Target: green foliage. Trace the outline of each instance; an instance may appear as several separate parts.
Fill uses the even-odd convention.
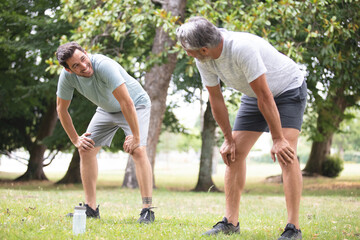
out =
[[[6,0],[0,2],[0,20],[2,24],[0,26],[0,53],[1,57],[0,62],[1,83],[0,96],[0,150],[11,151],[23,147],[28,150],[37,139],[36,138],[42,118],[48,110],[48,106],[55,101],[56,76],[45,71],[47,67],[45,60],[54,54],[56,47],[55,40],[61,35],[66,33],[69,25],[61,21],[55,17],[59,3],[58,1],[24,1]]]
[[[173,93],[183,92],[184,99],[188,102],[193,102],[200,99],[197,92],[199,88],[201,92],[203,88],[200,75],[195,65],[195,61],[194,58],[183,55],[182,58],[178,59],[176,66],[174,71],[172,80],[174,84],[173,89],[172,88]]]
[[[155,35],[156,28],[161,26],[166,31],[173,31],[176,22],[178,17],[171,16],[171,14],[157,7],[150,1],[141,0],[135,1],[130,0],[120,1],[116,0],[104,1],[90,1],[86,0],[76,1],[70,1],[62,0],[62,19],[67,21],[76,27],[75,28],[70,39],[63,37],[60,42],[76,41],[91,53],[101,53],[110,57],[121,64],[130,74],[142,77],[145,75],[145,71],[155,64],[164,62],[167,52],[157,53],[152,53],[152,46]],[[53,71],[58,71],[59,67],[55,58],[49,59],[50,66],[48,70]]]
[[[344,168],[344,162],[342,158],[336,155],[331,155],[333,156],[327,156],[325,161],[322,164],[322,175],[325,176],[333,178],[338,177],[341,172]]]
[[[333,147],[337,149],[339,151],[346,151],[344,152],[351,151],[360,151],[360,113],[358,110],[350,109],[346,113],[346,114],[351,116],[350,119],[346,119],[341,123],[340,128],[338,133],[334,135],[333,143]]]
[[[159,143],[157,147],[157,151],[162,152],[178,151],[179,152],[190,152],[188,151],[193,150],[196,152],[200,151],[201,147],[201,141],[200,134],[195,132],[187,133],[175,133],[163,131],[160,137]]]
[[[166,106],[166,110],[165,112],[163,121],[162,126],[162,131],[168,131],[174,133],[183,133],[187,130],[185,128],[181,123],[180,125],[179,121],[175,115],[172,111],[172,109],[176,107],[174,103],[171,103]]]
[[[81,135],[86,132],[87,127],[90,121],[96,110],[96,106],[87,99],[75,91],[71,104],[68,110],[72,118],[73,123],[79,135]],[[69,139],[67,135],[60,122],[58,121],[53,133],[52,136],[48,137],[43,142],[48,146],[49,150],[60,150],[66,152],[71,152],[76,148]]]

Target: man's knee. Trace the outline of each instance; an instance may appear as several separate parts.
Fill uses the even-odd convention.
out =
[[[298,158],[295,158],[293,163],[289,164],[286,165],[281,162],[278,163],[280,164],[283,174],[288,174],[299,173],[297,172],[301,171],[299,162]]]
[[[89,150],[83,149],[78,149],[79,155],[80,155],[80,159],[84,159],[96,157],[96,154],[99,152],[100,148],[93,148]]]
[[[146,147],[147,146],[141,146],[137,148],[134,151],[132,156],[135,163],[145,161],[143,160],[148,160],[147,156]]]

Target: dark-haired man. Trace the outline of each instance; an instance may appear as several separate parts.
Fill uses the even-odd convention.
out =
[[[152,173],[151,166],[146,153],[146,144],[149,124],[151,103],[148,95],[137,81],[133,78],[115,61],[101,54],[90,55],[78,44],[74,42],[69,42],[58,47],[56,55],[59,62],[64,68],[60,74],[57,91],[57,112],[62,125],[73,144],[77,147],[80,155],[80,166],[82,183],[84,188],[86,212],[88,217],[100,218],[99,209],[96,205],[96,184],[98,172],[97,154],[102,146],[109,146],[117,130],[121,127],[127,136],[124,145],[124,150],[132,155],[136,169],[136,174],[142,198],[142,209],[138,223],[150,223],[154,221],[154,213],[151,209],[152,199]],[[73,124],[68,109],[75,89],[98,107],[85,133],[79,136]]]

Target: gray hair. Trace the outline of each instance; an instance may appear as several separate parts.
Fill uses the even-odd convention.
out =
[[[213,48],[219,44],[222,40],[222,36],[218,28],[206,19],[202,17],[191,17],[188,22],[180,26],[176,31],[177,38],[180,42],[183,47],[188,50],[197,50],[203,47]]]

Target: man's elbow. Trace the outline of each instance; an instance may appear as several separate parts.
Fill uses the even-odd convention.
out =
[[[119,105],[121,105],[121,109],[125,110],[129,110],[135,108],[134,104],[132,100],[133,99],[128,99],[130,100],[125,101],[121,104]]]

